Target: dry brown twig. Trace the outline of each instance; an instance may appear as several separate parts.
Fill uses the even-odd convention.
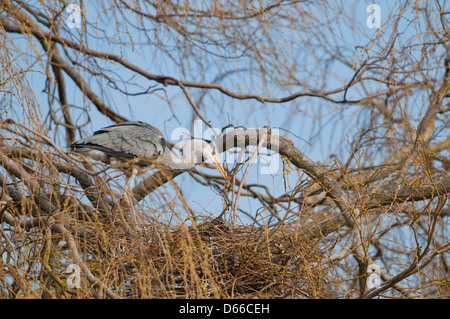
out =
[[[346,8],[320,1],[305,7],[304,1],[282,1],[272,4],[214,1],[201,7],[177,2],[115,1],[100,6],[96,24],[85,16],[88,4],[81,1],[82,28],[70,31],[64,21],[64,3],[29,2],[13,0],[0,2],[1,65],[0,86],[4,108],[0,124],[1,250],[0,296],[7,298],[175,298],[179,297],[376,298],[447,298],[450,294],[448,258],[448,195],[450,187],[448,148],[449,47],[444,5],[437,3],[405,2],[383,18],[383,26],[376,30],[363,29]],[[189,172],[197,186],[217,192],[210,200],[222,208],[195,208],[186,189],[175,178],[185,172],[158,170],[142,178],[133,190],[136,207],[147,230],[142,234],[134,230],[129,204],[123,196],[121,175],[100,164],[72,156],[62,145],[87,132],[91,112],[117,123],[128,120],[124,109],[115,103],[115,92],[128,101],[133,115],[133,96],[157,97],[173,113],[168,121],[185,117],[185,110],[211,128],[210,118],[215,111],[228,121],[216,125],[247,125],[255,109],[282,114],[286,131],[311,141],[310,148],[302,148],[287,137],[273,134],[274,129],[236,129],[218,137],[214,142],[221,153],[239,148],[238,163],[229,163],[233,182],[223,181],[199,166]],[[272,175],[269,183],[259,174],[254,182],[251,176],[258,168],[253,162],[261,149],[270,150],[283,166],[283,173]],[[81,267],[80,287],[69,287],[67,268],[72,264]],[[307,157],[321,147],[325,149],[322,164]],[[370,275],[380,275],[380,286],[368,288]],[[410,12],[416,17],[412,32],[406,20]],[[234,216],[231,223],[215,218],[229,213]],[[133,58],[138,55],[153,58],[143,64]],[[339,137],[327,144],[322,134]],[[32,74],[39,74],[47,83],[36,81]],[[45,103],[38,97],[44,88]],[[304,125],[312,132],[300,131]]]

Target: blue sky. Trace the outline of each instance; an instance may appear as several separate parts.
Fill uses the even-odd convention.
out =
[[[367,57],[376,56],[378,50],[387,44],[393,31],[392,24],[386,24],[388,17],[408,2],[402,1],[375,1],[380,7],[382,30],[367,27],[367,6],[374,1],[343,1],[329,1],[329,8],[319,12],[313,2],[304,4],[303,9],[324,23],[330,32],[326,38],[316,38],[316,30],[305,25],[303,32],[293,32],[286,28],[276,29],[278,43],[292,47],[284,61],[303,66],[295,71],[303,86],[308,86],[312,89],[323,86],[327,89],[339,88],[350,81],[359,63]],[[360,129],[365,128],[370,115],[368,108],[361,113],[361,105],[335,105],[318,98],[302,97],[284,104],[262,103],[255,100],[239,100],[224,96],[213,90],[204,95],[201,112],[212,125],[220,129],[229,124],[251,128],[261,128],[268,125],[274,128],[284,128],[279,133],[290,137],[301,151],[313,160],[331,166],[338,159],[344,163],[349,155],[349,143],[355,139]],[[180,79],[202,82],[215,81],[235,91],[254,92],[273,97],[281,97],[303,89],[296,85],[280,88],[275,80],[266,82],[258,78],[257,72],[250,77],[245,71],[256,66],[250,57],[231,58],[236,49],[228,46],[217,50],[232,56],[226,64],[222,64],[219,59],[212,56],[205,59],[206,63],[186,71],[184,58],[176,53],[174,44],[173,61],[152,45],[145,44],[154,34],[142,35],[132,34],[136,47],[108,42],[105,38],[111,38],[116,42],[129,40],[124,28],[117,31],[113,16],[105,11],[99,16],[101,9],[91,1],[85,1],[86,17],[90,24],[98,26],[98,30],[92,29],[83,37],[93,49],[120,55],[142,68],[154,74],[166,74]],[[179,87],[170,86],[164,87],[134,74],[119,65],[96,59],[98,65],[108,70],[108,75],[122,79],[121,88],[134,93],[152,89],[153,93],[128,96],[113,88],[104,78],[100,81],[85,71],[81,71],[93,89],[112,109],[131,120],[145,121],[161,129],[169,140],[173,131],[180,127],[192,128],[192,109]],[[175,179],[183,191],[189,205],[197,215],[204,216],[216,215],[222,212],[223,201],[217,190],[199,185],[185,172]],[[67,93],[72,109],[72,117],[77,124],[84,123],[89,117],[90,123],[83,128],[77,138],[90,135],[96,130],[113,123],[100,113],[81,93],[70,78],[66,75]],[[411,41],[418,30],[424,30],[424,21],[416,18],[416,12],[410,8],[402,13],[397,29],[398,41],[395,50],[409,52],[404,63],[413,63],[422,53],[421,45],[411,49]],[[262,175],[258,173],[262,164],[256,163],[247,178],[247,183],[261,183],[267,186],[275,196],[285,193],[286,188],[291,189],[308,178],[301,171],[292,171],[285,184],[282,170],[272,175]],[[48,111],[48,94],[44,92],[46,77],[44,73],[46,60],[30,64],[18,63],[24,70],[33,69],[25,76],[33,91],[28,93],[35,96],[41,113],[40,118],[45,121]],[[415,236],[410,227],[403,227],[400,231],[387,235],[388,245],[397,247],[400,252],[400,262],[408,263]],[[174,202],[175,193],[169,183],[144,200],[144,206],[160,211]],[[19,108],[23,92],[12,97],[19,100],[7,105],[7,113],[0,113],[0,119],[11,117],[23,123],[29,123],[30,113]],[[408,112],[415,127],[426,109],[426,97],[416,95],[409,102]],[[333,61],[326,70],[326,84],[316,73],[322,72],[334,48],[339,48],[354,67],[349,66],[343,61]],[[247,197],[241,197],[239,206],[251,214],[266,215],[259,202]],[[21,35],[11,35],[17,48],[32,56],[33,52]],[[65,147],[65,138],[55,132],[55,126],[46,121],[49,137],[59,136],[56,141],[61,147]],[[62,35],[73,40],[80,40],[80,30],[75,28],[63,31]],[[363,91],[351,88],[346,98],[357,98],[364,95]],[[188,89],[195,102],[205,93],[198,89]],[[380,88],[378,83],[367,82],[368,90],[375,93]],[[201,138],[207,125],[202,125],[200,129],[193,131],[193,136]],[[313,57],[303,43],[320,48]],[[264,41],[262,34],[255,31],[253,41]],[[159,38],[174,41],[163,29]],[[399,263],[390,270],[393,274],[402,269],[403,265]],[[224,78],[219,78],[223,71],[235,71]],[[351,15],[355,19],[349,22],[341,11]],[[385,217],[383,223],[395,222],[394,218]],[[366,51],[361,49],[374,42],[374,47]],[[379,161],[388,154],[375,154]],[[251,222],[242,215],[242,223]],[[333,97],[339,99],[344,94],[340,93]],[[442,73],[442,69],[436,68],[436,74]],[[245,167],[237,175],[241,178]],[[111,169],[111,175],[120,175]],[[372,245],[369,252],[376,253]],[[107,35],[100,33],[100,29],[105,30]],[[90,112],[79,111],[86,107]],[[443,137],[449,132],[439,132]],[[329,47],[322,43],[329,40]],[[56,116],[61,117],[61,112],[57,111]],[[134,22],[131,15],[128,23]],[[208,169],[208,173],[218,173]],[[163,216],[168,220],[173,216]],[[202,53],[193,49],[197,55]],[[247,30],[253,30],[250,24]],[[61,17],[67,18],[67,13]]]
[[[254,100],[236,100],[211,91],[204,96],[200,111],[214,127],[221,128],[230,124],[252,128],[260,128],[266,125],[276,128],[285,128],[279,133],[289,136],[298,148],[314,161],[332,165],[337,157],[344,161],[348,155],[348,141],[352,141],[359,129],[366,124],[363,116],[355,116],[361,111],[358,105],[334,106],[318,98],[301,98],[282,104],[261,103]],[[112,109],[131,120],[142,120],[160,128],[169,139],[173,130],[179,127],[191,128],[192,109],[180,89],[172,86],[164,87],[134,74],[120,66],[97,59],[98,64],[108,69],[110,75],[123,80],[121,88],[133,92],[141,92],[152,86],[154,93],[134,96],[128,96],[114,89],[103,79],[99,82],[85,71],[81,71],[94,90]],[[208,64],[200,66],[198,72],[185,72],[184,61],[174,53],[175,62],[163,57],[162,53],[150,45],[141,45],[149,39],[131,33],[136,46],[114,44],[105,40],[106,36],[91,27],[83,37],[92,49],[109,52],[120,55],[142,68],[154,74],[166,74],[180,79],[204,82],[211,81],[221,74],[220,65],[216,65],[214,57],[208,58]],[[367,27],[367,6],[372,1],[335,1],[330,4],[329,12],[333,17],[330,27],[335,31],[334,41],[339,44],[345,54],[354,63],[366,57],[359,47],[363,47],[377,36],[379,29]],[[237,91],[242,87],[242,92],[256,92],[264,95],[277,97],[286,96],[298,89],[294,86],[283,89],[269,83],[258,82],[258,76],[247,77],[246,73],[236,72],[220,80],[219,84]],[[193,183],[187,173],[176,178],[191,202],[193,209],[221,211],[222,203],[215,191]],[[280,43],[293,46],[292,55],[287,61],[307,62],[304,70],[297,71],[311,89],[320,85],[320,80],[310,76],[318,66],[296,39],[301,35],[283,28],[279,33]],[[113,123],[100,114],[66,75],[68,102],[79,107],[88,107],[91,121],[82,131],[83,137],[98,129]],[[91,2],[86,2],[85,15],[90,24],[104,30],[114,42],[129,41],[124,29],[116,29],[114,18],[105,11],[99,16],[101,9]],[[327,78],[326,89],[332,89],[340,87],[349,81],[354,73],[354,69],[335,60],[328,70],[331,75]],[[45,78],[44,74],[37,72],[28,75],[43,115],[48,114],[48,95],[44,92]],[[247,182],[261,182],[270,186],[276,195],[284,192],[282,173],[264,176],[257,174],[257,164],[248,177]],[[404,15],[398,29],[407,40],[414,30],[414,16],[412,12]],[[382,25],[394,6],[399,6],[399,2],[378,1]],[[228,67],[243,70],[254,66],[250,58],[229,59]],[[72,108],[72,117],[78,123],[83,123],[87,118],[87,114]],[[80,29],[72,28],[62,34],[68,38],[80,39]],[[388,40],[391,26],[387,26],[376,41],[378,45]],[[252,212],[260,206],[249,199],[240,199]],[[341,10],[352,14],[356,20],[351,23],[337,14]],[[305,3],[304,10],[320,17],[315,5]],[[198,89],[188,89],[195,102],[200,98],[202,91]],[[357,98],[362,94],[354,90],[349,90],[347,98]],[[27,43],[16,35],[18,47],[26,47]],[[312,45],[320,43],[321,39],[311,38]],[[292,179],[293,184],[299,175],[293,172]],[[329,55],[325,48],[317,54]],[[264,41],[260,34],[254,34],[258,39]],[[56,141],[64,146],[64,138]],[[223,48],[231,54],[234,50]],[[193,132],[196,137],[203,132]],[[128,23],[134,23],[131,15]],[[67,20],[68,12],[62,17]],[[341,92],[335,98],[343,97]],[[322,17],[327,22],[329,17]]]

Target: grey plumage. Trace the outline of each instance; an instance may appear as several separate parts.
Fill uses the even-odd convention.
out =
[[[70,145],[72,150],[100,161],[116,166],[120,166],[134,161],[132,159],[143,159],[135,163],[141,168],[150,168],[149,161],[144,159],[154,159],[155,157],[163,154],[166,148],[166,141],[162,132],[158,129],[144,122],[138,121],[133,122],[126,122],[109,126],[94,132],[92,136],[78,140]]]
[[[162,132],[158,129],[144,122],[138,121],[133,122],[126,122],[109,126],[94,132],[92,136],[78,140],[70,145],[71,149],[76,152],[108,164],[114,167],[122,170],[129,176],[131,176],[130,185],[131,185],[136,175],[141,174],[154,167],[154,162],[163,167],[174,170],[187,170],[206,159],[210,160],[216,167],[224,178],[227,179],[227,175],[220,163],[220,159],[209,142],[201,139],[191,139],[186,142],[183,147],[183,158],[180,158],[174,154],[167,148],[167,144]]]
[[[154,163],[157,159],[160,165],[173,169],[189,169],[195,165],[195,163],[203,160],[203,155],[213,163],[226,180],[227,176],[214,149],[206,141],[194,139],[187,142],[183,148],[183,159],[174,161],[174,156],[161,156],[170,154],[166,148],[167,144],[162,132],[156,128],[144,122],[137,121],[135,122],[126,122],[109,126],[94,132],[92,136],[78,140],[70,145],[71,149],[76,152],[90,157],[95,160],[99,160],[124,171],[127,176],[127,183],[124,195],[128,202],[138,231],[142,230],[143,223],[135,210],[132,193],[133,186],[135,177],[154,167]]]

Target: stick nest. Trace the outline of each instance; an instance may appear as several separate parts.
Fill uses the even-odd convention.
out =
[[[95,274],[121,296],[131,298],[309,298],[326,297],[326,282],[323,269],[310,266],[324,257],[317,243],[285,232],[281,224],[271,227],[241,226],[231,227],[216,219],[206,219],[200,223],[188,226],[165,227],[153,225],[145,230],[145,235],[120,233],[121,227],[113,226],[108,234],[91,234],[89,250],[93,251],[90,268],[95,262],[99,270]]]

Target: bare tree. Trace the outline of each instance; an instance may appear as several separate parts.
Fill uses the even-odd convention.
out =
[[[6,298],[261,298],[449,298],[449,239],[450,143],[448,122],[450,78],[449,14],[446,1],[396,1],[368,7],[358,1],[237,1],[185,2],[119,1],[61,2],[8,0],[0,2],[1,71],[0,174],[1,199],[0,212],[0,294]],[[146,225],[141,232],[134,225],[129,201],[124,198],[123,173],[71,153],[66,146],[106,124],[142,119],[163,130],[169,139],[174,126],[193,127],[197,120],[206,128],[219,128],[213,142],[227,160],[228,181],[220,178],[206,162],[187,171],[171,171],[161,167],[139,178],[133,190],[134,208]],[[279,171],[261,175],[261,161],[268,158],[279,163]],[[198,194],[207,203],[197,209]]]

